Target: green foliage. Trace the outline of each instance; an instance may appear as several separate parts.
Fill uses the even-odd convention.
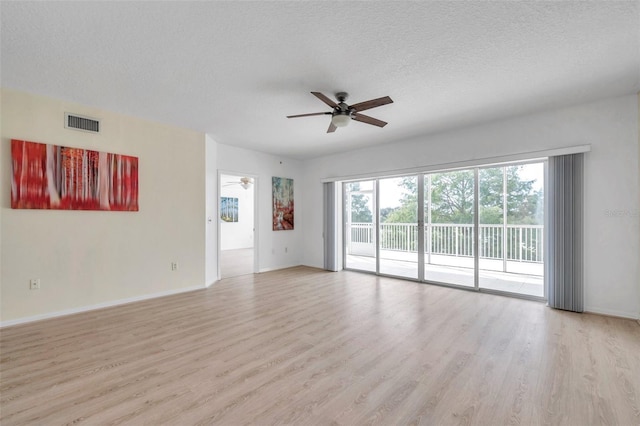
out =
[[[388,207],[384,208],[381,208],[380,211],[380,222],[383,223],[388,221],[388,216],[394,212],[395,210],[396,212],[396,208]]]
[[[414,177],[403,177],[399,186],[403,187],[405,190],[401,200],[401,206],[394,209],[385,216],[385,220],[381,217],[381,223],[417,223],[417,179]]]
[[[431,180],[431,219],[433,223],[449,223],[464,224],[473,223],[474,178],[473,170],[463,170],[444,173],[437,173],[432,175]]]
[[[352,222],[365,223],[372,223],[373,216],[371,211],[368,205],[368,197],[362,194],[354,194],[352,197],[351,209],[352,213]]]
[[[351,221],[355,223],[372,223],[373,215],[371,209],[369,208],[370,198],[364,194],[356,194],[351,194]],[[349,184],[349,191],[355,192],[360,190],[360,184],[357,182]]]
[[[468,224],[473,222],[474,174],[472,169],[442,173],[431,174],[431,223],[441,223]],[[525,180],[520,177],[521,166],[510,166],[506,168],[507,194],[507,219],[509,224],[541,224],[543,218],[541,192],[533,189],[534,180]],[[503,224],[503,168],[498,167],[479,170],[479,202],[480,224]],[[403,178],[400,185],[405,191],[399,207],[381,217],[383,223],[417,223],[417,180],[413,177]],[[425,178],[425,187],[429,181]],[[425,205],[428,200],[425,195]]]

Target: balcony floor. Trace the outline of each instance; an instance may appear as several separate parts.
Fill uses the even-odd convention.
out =
[[[507,262],[507,272],[502,272],[502,261],[481,259],[479,283],[481,288],[508,292],[539,297],[544,297],[544,287],[543,268],[541,264],[522,262]],[[473,274],[473,259],[450,256],[431,256],[431,264],[425,263],[425,280],[434,282],[447,283],[470,287],[474,287]],[[380,258],[380,273],[387,275],[417,279],[417,253],[381,251]],[[376,262],[374,257],[361,255],[347,255],[345,268],[375,272]]]

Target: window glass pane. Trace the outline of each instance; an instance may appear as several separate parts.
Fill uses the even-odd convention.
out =
[[[379,253],[380,259],[380,273],[418,279],[418,229],[417,214],[418,210],[417,197],[417,176],[412,176],[380,179],[379,184],[380,216],[380,249]]]
[[[451,172],[430,174],[425,176],[425,265],[424,280],[474,287],[474,251],[473,247],[474,213],[474,170],[461,170]]]
[[[544,293],[542,246],[543,242],[544,214],[543,188],[544,176],[544,163],[489,168],[480,170],[479,177],[480,214],[479,233],[479,284],[481,288],[543,297]]]
[[[348,182],[344,184],[345,202],[345,268],[376,272],[375,221],[375,198],[375,181]]]

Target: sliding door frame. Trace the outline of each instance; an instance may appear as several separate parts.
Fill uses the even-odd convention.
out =
[[[379,221],[380,217],[379,196],[380,183],[380,178],[376,178],[374,181],[374,188],[372,198],[373,198],[374,210],[373,224],[375,239],[376,268],[375,273],[380,276],[380,225]]]
[[[480,291],[479,282],[479,259],[480,255],[479,244],[479,168],[475,167],[473,170],[474,174],[474,205],[473,209],[474,215],[473,244],[474,266],[474,291]]]
[[[378,227],[379,206],[378,199],[378,178],[364,178],[341,182],[342,202],[342,266],[344,270],[352,271],[383,276],[386,275],[378,273],[380,269],[379,260],[379,246],[378,241],[379,233],[377,229]],[[347,241],[351,241],[351,231],[347,229],[347,224],[351,222],[351,213],[347,210],[351,208],[351,201],[350,196],[351,192],[346,190],[346,185],[352,183],[365,182],[373,180],[374,184],[371,194],[373,206],[373,210],[372,215],[376,215],[372,219],[372,237],[375,243],[375,250],[376,266],[374,271],[350,268],[347,265],[347,261],[348,251],[346,246]]]
[[[547,300],[547,276],[543,274],[543,296],[541,297],[499,290],[480,288],[479,211],[479,173],[481,169],[500,167],[505,168],[511,166],[543,163],[544,173],[543,191],[546,195],[548,184],[548,158],[537,158],[524,161],[516,161],[473,166],[474,167],[448,169],[409,173],[400,175],[382,176],[356,179],[342,182],[343,202],[343,242],[343,264],[345,269],[387,277],[478,292],[510,296],[511,297],[543,302]],[[425,259],[427,255],[425,251],[425,238],[428,232],[425,225],[425,177],[437,173],[449,172],[458,170],[472,170],[474,175],[473,230],[472,243],[473,241],[474,273],[473,286],[468,286],[425,279]],[[417,181],[418,229],[418,279],[382,273],[380,273],[380,210],[379,201],[380,179],[392,177],[416,177]],[[345,246],[348,238],[347,231],[347,210],[350,206],[345,187],[348,183],[358,182],[373,181],[373,219],[374,229],[376,265],[375,271],[352,269],[347,267],[347,251]],[[544,226],[546,227],[548,208],[547,197],[543,196]],[[548,261],[546,249],[543,255],[544,265]],[[432,209],[429,203],[427,215]],[[505,193],[503,203],[507,202]],[[428,198],[431,204],[431,193]],[[503,181],[503,189],[507,182]],[[506,256],[504,250],[502,256]]]
[[[474,167],[478,176],[476,176],[476,184],[479,188],[479,171],[485,169],[500,167],[504,168],[506,175],[506,168],[512,166],[518,166],[543,163],[543,209],[544,223],[543,236],[547,225],[548,210],[547,206],[548,180],[548,157],[521,161],[491,164]],[[543,274],[543,297],[505,291],[483,288],[479,288],[479,248],[474,258],[478,264],[478,268],[475,272],[475,278],[477,282],[476,290],[480,292],[491,294],[504,295],[517,298],[542,302],[547,302],[547,273]],[[504,197],[503,204],[504,226],[508,226],[507,219],[507,208],[506,189],[508,184],[503,176],[503,191]],[[543,265],[546,265],[548,261],[548,251],[544,249],[543,256]],[[479,210],[479,190],[478,190],[474,207]],[[478,238],[474,243],[475,247],[479,247],[479,235]],[[476,212],[476,217],[479,222],[479,212]],[[476,225],[476,229],[479,233],[479,226]],[[506,251],[503,251],[503,256],[506,257]]]
[[[425,208],[424,201],[424,174],[422,173],[417,175],[417,201],[418,235],[418,271],[417,280],[424,283],[425,255],[425,235],[426,233],[424,217]]]

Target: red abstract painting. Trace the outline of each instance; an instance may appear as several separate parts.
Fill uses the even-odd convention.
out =
[[[51,209],[84,210],[138,211],[138,158],[129,156],[75,148],[17,140],[11,140],[12,171],[11,188],[11,207],[15,209]]]

